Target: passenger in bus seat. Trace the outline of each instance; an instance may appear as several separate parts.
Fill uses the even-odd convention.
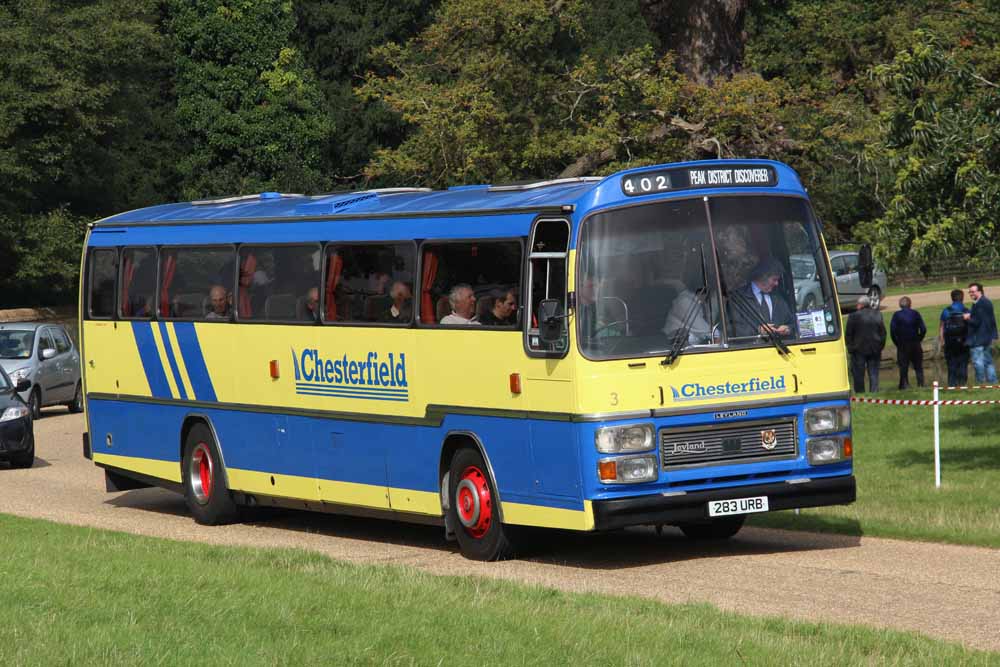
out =
[[[388,310],[384,312],[380,320],[381,322],[394,323],[410,323],[412,315],[412,291],[406,283],[401,281],[395,281],[390,288],[390,296],[392,300],[392,304]]]
[[[452,287],[448,297],[452,312],[440,320],[440,324],[461,325],[481,325],[475,318],[475,309],[476,301],[473,289],[469,284],[461,283]]]
[[[499,290],[492,292],[489,298],[493,306],[477,318],[482,325],[491,326],[512,326],[517,324],[517,301],[515,289]]]
[[[209,320],[228,320],[230,316],[230,296],[226,288],[220,285],[213,285],[209,291],[210,309],[205,318]]]
[[[299,313],[299,319],[314,322],[320,320],[319,299],[319,291],[318,287],[310,287],[302,301],[302,307]]]

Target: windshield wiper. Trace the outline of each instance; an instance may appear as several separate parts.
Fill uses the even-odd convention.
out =
[[[698,309],[702,306],[701,297],[705,294],[709,299],[709,313],[711,301],[708,286],[707,271],[705,262],[704,247],[701,243],[699,247],[702,273],[702,284],[694,293],[694,298],[682,322],[682,326],[675,332],[669,352],[661,362],[662,366],[671,366],[681,352],[687,345],[691,329],[693,328]],[[711,323],[706,321],[710,328]]]
[[[758,309],[750,304],[749,296],[737,292],[728,294],[730,304],[735,304],[742,314],[752,320],[757,324],[760,337],[766,338],[779,352],[783,356],[790,354],[790,350],[770,324],[763,317]]]

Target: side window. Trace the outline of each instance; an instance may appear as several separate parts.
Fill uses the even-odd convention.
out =
[[[328,245],[325,252],[326,267],[322,315],[325,322],[348,323],[376,323],[390,325],[406,325],[413,321],[413,294],[415,279],[415,251],[412,243],[395,243],[397,244]]]
[[[426,325],[481,326],[515,329],[520,321],[520,288],[522,247],[519,241],[504,240],[446,243],[427,242],[421,248],[422,257],[420,307],[420,321]]]
[[[233,312],[233,285],[236,267],[236,256],[231,247],[165,248],[161,250],[160,269],[160,317],[177,319],[223,321],[231,319]]]
[[[149,319],[153,314],[155,305],[156,279],[156,254],[154,248],[125,248],[122,253],[122,263],[120,283],[120,316],[129,319]]]
[[[38,356],[40,360],[42,357],[42,352],[47,349],[57,349],[52,337],[49,329],[44,329],[40,335],[38,349]]]
[[[566,283],[569,234],[569,223],[564,220],[539,220],[532,233],[529,258],[529,274],[530,296],[528,303],[528,322],[526,344],[529,352],[563,355],[568,349],[566,319],[558,320],[559,333],[556,340],[543,340],[539,315],[543,309],[542,302],[554,305],[554,315],[562,316],[566,315]]]
[[[239,256],[240,274],[237,297],[237,314],[240,320],[317,322],[320,318],[319,300],[320,294],[320,262],[321,250],[319,245],[296,245],[292,246],[241,246]]]
[[[842,256],[838,256],[831,259],[831,265],[833,272],[835,276],[840,276],[846,274],[844,258]]]
[[[71,345],[65,333],[58,329],[51,329],[50,331],[53,337],[56,349],[59,354],[67,352],[71,349]]]
[[[89,271],[90,282],[89,287],[89,313],[92,318],[110,319],[114,316],[117,267],[117,251],[113,249],[100,249],[91,251]]]
[[[846,268],[846,273],[852,273],[857,272],[859,263],[857,255],[847,255],[842,258],[845,260]]]

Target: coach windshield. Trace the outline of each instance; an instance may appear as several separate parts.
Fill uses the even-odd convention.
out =
[[[674,200],[619,209],[594,215],[583,224],[578,251],[580,259],[576,293],[577,329],[582,353],[592,359],[663,355],[670,363],[677,354],[737,347],[787,344],[836,335],[835,301],[816,224],[806,201],[795,197],[733,196]]]

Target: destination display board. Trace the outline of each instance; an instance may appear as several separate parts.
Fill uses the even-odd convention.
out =
[[[766,165],[728,165],[724,166],[700,166],[649,171],[622,177],[621,187],[624,195],[635,196],[696,188],[737,187],[772,187],[777,185],[777,176],[773,167]]]

